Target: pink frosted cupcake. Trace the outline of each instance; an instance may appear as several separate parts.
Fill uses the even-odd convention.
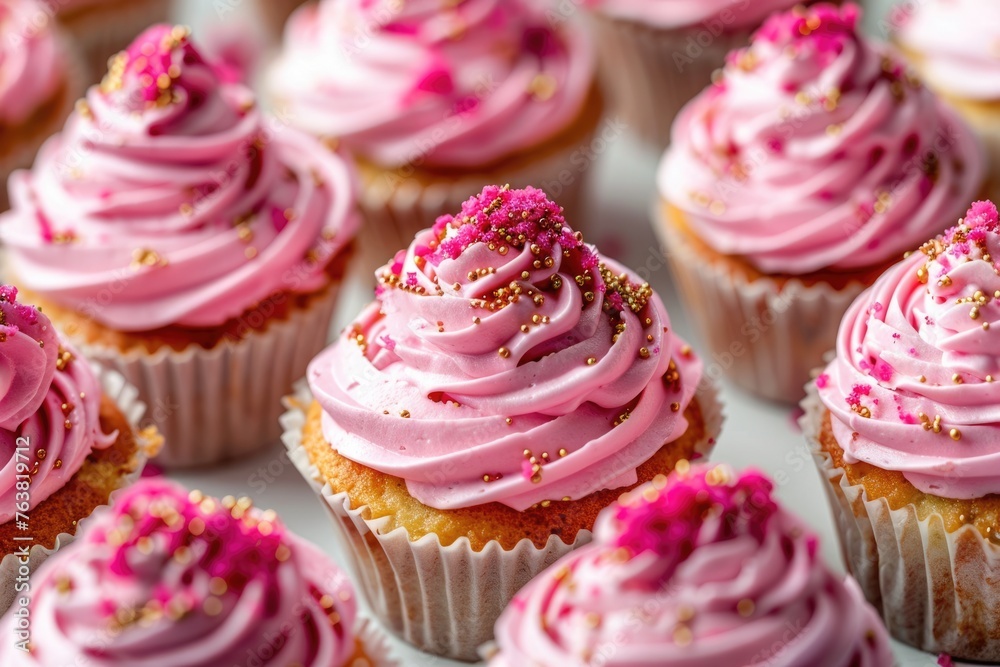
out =
[[[64,37],[54,29],[46,8],[39,0],[0,0],[0,183],[5,183],[13,170],[29,166],[41,144],[63,124],[83,86],[83,76]],[[7,194],[4,190],[0,195],[0,210],[7,210]]]
[[[571,211],[576,203],[587,165],[580,162],[580,149],[587,147],[603,108],[596,93],[593,49],[586,32],[573,25],[553,31],[539,3],[503,0],[409,1],[326,0],[305,6],[289,21],[282,53],[270,73],[267,84],[277,109],[294,125],[347,147],[358,159],[363,182],[362,204],[369,220],[361,243],[366,262],[359,266],[367,276],[438,216],[454,212],[485,183],[508,183],[517,188],[539,183]]]
[[[1000,272],[1000,217],[992,202],[977,202],[958,225],[928,243],[888,271],[853,304],[845,316],[837,341],[837,356],[811,387],[802,424],[825,478],[849,564],[869,600],[879,608],[893,636],[924,650],[993,663],[1000,661],[1000,591],[995,584],[1000,573],[1000,382]]]
[[[584,665],[682,667],[742,666],[747,667],[892,667],[894,663],[887,635],[874,609],[865,602],[855,580],[833,574],[819,557],[817,540],[805,524],[776,504],[769,479],[751,471],[737,476],[723,467],[683,469],[627,495],[600,515],[593,543],[567,556],[524,587],[495,626],[498,653],[489,661],[490,667],[575,667]]]
[[[197,465],[243,455],[277,439],[280,401],[324,343],[356,223],[353,173],[347,162],[312,138],[262,114],[248,88],[225,82],[188,39],[186,30],[162,25],[150,28],[125,52],[116,57],[101,87],[92,87],[62,131],[43,146],[33,169],[13,175],[10,186],[13,209],[0,219],[0,237],[7,244],[13,272],[59,326],[94,359],[122,374],[138,387],[169,442],[161,458],[168,465]]]
[[[377,614],[396,632],[426,651],[473,661],[479,646],[490,638],[497,617],[521,585],[569,550],[588,541],[598,513],[624,491],[672,470],[676,462],[706,456],[720,429],[721,415],[713,384],[702,381],[702,363],[676,334],[660,298],[628,270],[601,255],[568,226],[559,208],[537,189],[513,190],[492,186],[464,204],[458,215],[442,217],[378,272],[377,299],[308,369],[309,389],[298,396],[285,420],[290,456],[331,510],[339,533],[355,555],[363,586]]]
[[[770,399],[797,401],[810,374],[833,345],[840,319],[853,299],[904,252],[953,223],[982,186],[985,162],[972,130],[928,90],[908,76],[899,59],[858,33],[859,8],[820,5],[773,16],[755,36],[751,47],[732,53],[720,78],[681,112],[674,129],[674,142],[662,161],[658,178],[661,203],[656,227],[665,242],[682,295],[720,365],[741,386]]]
[[[1000,197],[1000,4],[987,0],[925,0],[919,3],[908,3],[897,8],[886,25],[897,31],[896,40],[911,58],[926,82],[960,112],[977,131],[990,152],[992,169],[990,183],[992,197]]]
[[[639,135],[659,149],[668,145],[673,120],[682,107],[710,83],[713,72],[724,65],[726,54],[731,50],[745,45],[751,32],[770,14],[802,3],[796,0],[586,0],[595,10],[595,24],[601,53],[603,81],[611,94],[611,105]],[[557,6],[549,12],[561,21],[569,20],[560,10],[572,3],[552,3]]]
[[[127,47],[134,38],[150,25],[169,20],[172,0],[38,0],[48,6],[48,13],[54,13],[58,21],[72,37],[82,52],[86,69],[87,85],[99,81],[107,69],[109,60],[118,52]]]
[[[135,390],[114,373],[97,373],[69,342],[59,335],[48,318],[34,307],[19,301],[17,288],[5,285],[0,286],[0,457],[0,612],[6,611],[23,591],[24,577],[76,534],[78,522],[109,502],[115,492],[138,478],[147,457],[159,444],[154,428],[140,433],[137,426],[145,407],[134,399]]]
[[[18,632],[17,618],[11,613],[0,622],[5,640],[0,643],[0,663],[7,667],[56,667],[92,663],[104,667],[172,666],[203,667],[240,664],[267,667],[380,667],[390,664],[383,643],[358,623],[355,594],[343,571],[311,545],[288,533],[274,513],[255,510],[248,498],[216,500],[163,481],[147,481],[125,492],[112,509],[96,514],[87,524],[79,541],[48,562],[32,579],[28,637]]]

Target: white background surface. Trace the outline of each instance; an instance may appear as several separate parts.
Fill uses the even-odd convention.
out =
[[[588,240],[631,267],[661,267],[650,272],[650,281],[666,301],[674,326],[700,353],[705,353],[691,329],[672,289],[670,277],[646,216],[655,197],[654,175],[658,157],[626,134],[610,143],[601,153],[585,176],[591,180],[591,201],[584,226]],[[777,492],[783,502],[801,514],[821,537],[823,554],[834,569],[843,569],[833,524],[815,467],[794,420],[793,409],[759,401],[727,385],[722,391],[728,419],[712,458],[740,468],[753,465],[780,479]],[[330,521],[318,502],[277,444],[253,459],[213,470],[170,475],[187,485],[218,496],[229,494],[253,496],[258,506],[276,509],[292,530],[316,543],[344,563],[333,539]],[[215,0],[185,0],[179,17],[196,28],[196,36],[205,32],[205,21],[218,19]],[[403,665],[420,667],[460,665],[416,652],[397,642],[393,646]],[[895,644],[900,667],[930,667],[937,666],[936,657]],[[371,298],[371,292],[345,295],[337,325],[337,331]],[[244,20],[250,3],[246,0],[226,0],[220,4],[239,8],[225,15],[225,21]],[[889,2],[868,3],[884,6]]]

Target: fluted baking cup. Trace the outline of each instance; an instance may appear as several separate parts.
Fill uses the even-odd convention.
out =
[[[290,410],[281,418],[285,433],[283,439],[293,463],[321,499],[332,518],[341,543],[349,546],[360,584],[377,616],[397,635],[424,651],[465,661],[477,661],[479,647],[492,639],[495,621],[520,588],[567,553],[591,541],[591,531],[581,530],[572,545],[553,535],[542,549],[535,546],[530,539],[521,540],[512,550],[504,550],[498,542],[489,542],[482,551],[475,551],[465,537],[446,547],[432,534],[412,542],[404,527],[382,532],[389,518],[371,519],[367,505],[353,508],[347,493],[337,493],[327,484],[301,444],[306,409],[314,399],[305,383],[300,383],[294,396],[285,401]],[[703,416],[707,437],[698,450],[705,455],[720,431],[723,417],[715,386],[707,381],[700,384],[697,397]]]
[[[1000,661],[1000,546],[985,539],[973,525],[966,525],[951,533],[945,530],[943,518],[934,513],[921,520],[912,504],[893,510],[884,498],[870,499],[862,485],[851,485],[846,474],[821,447],[819,440],[826,408],[820,400],[814,383],[810,383],[807,397],[800,403],[804,411],[800,424],[811,448],[833,511],[847,565],[869,601],[880,613],[890,633],[897,639],[931,653],[946,653],[956,658],[993,662]]]
[[[167,443],[155,461],[169,469],[202,466],[250,455],[266,445],[277,442],[280,435],[281,400],[304,374],[309,363],[326,345],[339,287],[335,283],[322,292],[310,297],[308,307],[293,309],[287,318],[268,323],[264,329],[251,328],[240,338],[227,337],[209,349],[193,343],[180,351],[165,346],[152,354],[140,349],[121,350],[83,341],[74,341],[87,357],[119,373],[138,389],[149,410],[148,420],[157,425]]]
[[[124,477],[118,490],[111,493],[108,504],[97,507],[94,511],[113,504],[118,493],[138,480],[149,456],[155,453],[158,442],[144,440],[140,432],[140,423],[146,411],[146,406],[138,397],[138,391],[117,373],[94,367],[105,395],[113,400],[132,428],[138,447],[136,455],[136,469]],[[0,564],[0,615],[6,612],[18,598],[30,596],[30,589],[19,590],[19,583],[27,583],[30,587],[30,576],[49,556],[72,542],[87,518],[78,522],[75,533],[60,533],[51,549],[36,544],[30,547],[26,563],[15,553],[5,554]],[[9,545],[12,550],[18,548],[19,544]]]
[[[749,392],[772,400],[793,403],[803,398],[803,388],[813,369],[821,365],[824,355],[833,348],[843,315],[867,286],[861,282],[851,282],[840,290],[824,282],[808,285],[795,278],[779,281],[766,276],[750,279],[723,256],[713,257],[697,248],[669,221],[665,220],[658,205],[655,227],[666,249],[670,265],[686,309],[695,322],[709,352],[706,356],[706,373],[715,380],[726,376]]]

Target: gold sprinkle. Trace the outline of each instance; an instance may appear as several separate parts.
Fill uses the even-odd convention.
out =
[[[680,403],[676,402],[672,402],[670,407],[672,412],[677,412],[681,409]]]
[[[598,360],[594,357],[589,357],[586,361],[587,366],[595,365],[597,361]]]
[[[650,357],[650,353],[648,349],[649,348],[643,347],[639,349],[639,357],[643,359],[647,359]]]
[[[755,612],[755,604],[752,599],[744,598],[737,603],[737,610],[740,616],[745,617],[743,618],[749,617]]]
[[[400,417],[406,419],[411,417],[410,412],[407,410],[402,410],[400,413]]]
[[[537,101],[544,102],[550,100],[556,94],[558,87],[557,81],[552,75],[545,73],[539,73],[533,78],[528,87],[528,91]]]
[[[567,456],[568,452],[565,448],[560,448],[558,451],[558,456],[563,457]]]
[[[253,259],[257,256],[258,252],[256,248],[252,247],[245,248],[245,256],[248,260]]]
[[[956,428],[952,428],[949,432],[950,437],[955,441],[959,441],[961,439],[962,435],[960,430]]]
[[[690,644],[693,639],[693,635],[690,629],[687,626],[681,625],[675,629],[673,636],[674,643],[682,647]]]
[[[225,594],[228,589],[228,585],[226,581],[219,577],[213,577],[210,581],[209,590],[212,595],[221,596]]]
[[[498,355],[502,358],[506,359],[510,357],[511,353],[510,352],[507,348],[503,347],[501,347],[498,351]]]
[[[217,616],[223,612],[223,602],[217,597],[212,596],[206,599],[203,606],[205,613],[209,616]]]
[[[962,384],[963,380],[960,374],[956,373],[952,376],[952,379],[953,383],[958,384]]]

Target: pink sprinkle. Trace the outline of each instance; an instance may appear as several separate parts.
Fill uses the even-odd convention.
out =
[[[941,653],[938,658],[937,663],[940,667],[955,667],[950,655]]]
[[[640,495],[634,500],[617,506],[613,511],[617,530],[612,546],[625,549],[633,555],[651,551],[658,556],[663,579],[669,578],[679,564],[689,557],[697,547],[747,536],[762,542],[771,517],[779,510],[772,497],[773,483],[760,473],[749,471],[724,483],[709,483],[707,477],[712,470],[710,466],[699,466],[686,475],[672,474],[666,487],[652,499]],[[705,522],[708,516],[713,516],[712,522]]]
[[[901,334],[897,332],[896,332],[892,334],[892,338],[897,340],[901,339]]]
[[[879,302],[874,302],[871,307],[872,311],[876,313],[880,313],[883,308],[882,304]]]
[[[11,285],[0,285],[0,302],[16,303],[18,292],[17,288]]]
[[[917,354],[917,349],[916,351],[915,347],[912,347],[910,349],[909,347],[908,353],[912,356],[916,356]]]
[[[384,334],[380,339],[380,340],[385,348],[390,351],[394,351],[396,347],[396,343],[389,334]]]
[[[830,379],[828,374],[824,373],[818,375],[815,381],[817,388],[821,389],[825,389],[829,384]]]
[[[891,380],[893,373],[892,368],[882,360],[875,365],[873,376],[877,379],[883,382],[887,382]]]
[[[1000,231],[1000,218],[996,205],[990,201],[979,201],[974,203],[966,214],[965,221],[968,226],[974,228],[986,228],[992,231]]]
[[[416,272],[407,272],[406,284],[411,287],[415,287],[418,283],[417,276]]]

